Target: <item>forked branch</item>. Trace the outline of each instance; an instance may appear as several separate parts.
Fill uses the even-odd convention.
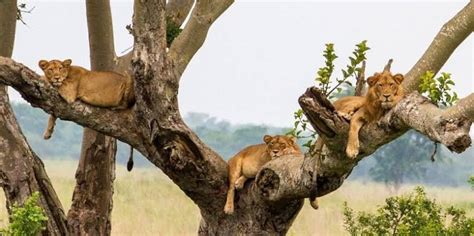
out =
[[[209,29],[214,22],[233,2],[233,0],[197,0],[188,23],[186,25],[184,29],[178,37],[173,42],[168,53],[169,57],[174,63],[176,74],[180,77],[196,52],[201,48],[206,38]]]

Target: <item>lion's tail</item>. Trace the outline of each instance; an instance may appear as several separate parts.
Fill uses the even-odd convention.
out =
[[[310,205],[311,205],[313,209],[318,209],[319,207],[318,198],[317,200],[316,196],[310,196],[309,201],[310,201]]]
[[[129,159],[127,163],[127,170],[130,171],[132,170],[134,165],[133,156],[133,148],[130,144],[130,150]]]

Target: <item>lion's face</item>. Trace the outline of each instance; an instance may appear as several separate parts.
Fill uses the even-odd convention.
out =
[[[372,98],[380,103],[382,109],[390,109],[395,106],[397,101],[395,100],[397,96],[401,93],[401,89],[400,85],[404,78],[403,75],[399,74],[392,75],[389,71],[385,71],[381,73],[376,73],[372,76],[367,79],[367,82],[369,85],[368,95],[372,97]]]
[[[58,87],[60,87],[65,79],[67,78],[70,66],[72,61],[69,59],[63,61],[55,60],[48,61],[44,60],[40,60],[39,62],[39,66],[44,72],[46,78],[48,82],[50,82],[53,86]]]
[[[297,153],[297,154],[301,153],[301,151],[297,143],[296,142],[296,138],[291,136],[280,135],[272,136],[268,135],[264,135],[264,141],[267,145],[267,151],[272,159],[279,157],[284,155]]]

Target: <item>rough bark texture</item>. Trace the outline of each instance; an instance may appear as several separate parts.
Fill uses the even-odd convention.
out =
[[[0,185],[4,190],[8,212],[11,213],[11,206],[15,203],[21,204],[34,192],[38,191],[40,194],[40,205],[45,212],[48,218],[47,227],[42,235],[66,235],[68,231],[67,228],[66,218],[61,204],[45,171],[43,163],[31,149],[21,131],[10,107],[7,94],[6,89],[2,88],[0,92]]]
[[[40,194],[40,205],[44,210],[48,218],[46,229],[41,233],[44,235],[66,235],[68,231],[64,212],[61,203],[58,198],[45,171],[43,164],[36,154],[32,150],[21,131],[9,102],[6,86],[0,84],[0,185],[4,191],[6,199],[6,207],[10,214],[12,205],[16,203],[21,204],[34,192],[38,191]],[[6,1],[0,1],[0,43],[0,56],[10,57],[12,53],[15,33],[17,0],[8,0]]]
[[[286,198],[308,197],[313,192],[318,196],[322,196],[338,188],[361,159],[371,154],[381,146],[400,136],[409,129],[412,128],[424,134],[432,140],[443,144],[451,150],[460,153],[471,145],[469,132],[472,122],[463,115],[456,117],[430,103],[427,99],[415,92],[408,95],[391,110],[378,122],[365,125],[360,132],[360,155],[355,159],[346,158],[345,151],[349,123],[335,112],[333,107],[319,89],[313,87],[300,97],[299,101],[308,119],[326,143],[321,155],[315,155],[307,154],[303,160],[292,157],[286,157],[265,166],[257,177],[257,184],[262,192],[266,193],[265,198],[272,201],[279,201]]]
[[[231,4],[232,0],[197,0],[190,19],[182,32],[175,40],[168,52],[166,48],[166,1],[135,1],[132,33],[135,39],[131,65],[137,102],[131,111],[115,111],[97,108],[79,102],[69,105],[59,97],[55,90],[40,80],[34,72],[20,64],[5,58],[0,58],[0,82],[14,87],[32,104],[63,119],[67,119],[129,143],[172,179],[200,208],[202,216],[199,231],[200,235],[267,234],[285,234],[301,208],[303,199],[312,196],[322,196],[340,187],[357,162],[384,144],[396,138],[411,128],[417,129],[433,140],[442,143],[452,150],[459,152],[470,146],[469,129],[471,122],[464,111],[471,111],[468,102],[472,100],[472,95],[451,109],[441,110],[416,93],[409,95],[379,121],[365,126],[360,131],[361,152],[356,159],[348,159],[344,152],[349,124],[335,113],[333,105],[315,88],[309,88],[299,101],[308,119],[326,143],[321,155],[289,156],[280,158],[265,165],[254,181],[248,181],[242,191],[236,192],[235,215],[227,216],[223,211],[227,189],[227,164],[198,138],[194,132],[187,127],[180,116],[177,98],[180,77],[192,57],[202,45],[211,25]]]
[[[110,235],[111,229],[111,214],[113,203],[113,184],[115,177],[115,158],[117,146],[115,139],[104,135],[94,130],[88,128],[84,128],[80,159],[78,168],[76,172],[76,185],[73,196],[72,205],[68,213],[68,223],[70,228],[70,232],[75,235]],[[91,64],[91,69],[99,71],[112,71],[114,68],[114,59],[115,55],[110,4],[108,0],[86,0],[86,6],[88,27]]]
[[[74,191],[72,204],[68,214],[68,223],[70,231],[73,235],[110,235],[111,229],[111,217],[113,189],[113,182],[115,178],[115,157],[116,143],[114,139],[101,134],[89,129],[84,131],[81,155],[78,168],[76,172],[76,186]]]

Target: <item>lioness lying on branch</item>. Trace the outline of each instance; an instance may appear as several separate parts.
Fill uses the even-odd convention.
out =
[[[359,153],[359,130],[364,124],[378,120],[389,110],[395,106],[403,97],[404,93],[401,83],[404,79],[403,75],[399,74],[392,75],[388,69],[380,73],[376,73],[367,79],[367,83],[369,86],[366,96],[346,96],[334,102],[333,104],[339,116],[341,116],[350,121],[350,128],[346,151],[346,155],[350,158],[356,158]],[[321,151],[323,144],[322,138],[318,138],[315,145],[315,150]]]
[[[71,65],[72,61],[68,59],[63,61],[55,60],[48,61],[44,60],[39,60],[39,67],[43,70],[45,75],[43,78],[50,84],[57,89],[60,96],[69,103],[73,103],[78,99],[87,104],[100,107],[118,109],[126,109],[132,107],[135,101],[133,82],[131,78],[114,72],[108,72],[90,71],[81,67]],[[49,139],[54,131],[55,123],[57,118],[53,115],[50,115],[47,127],[44,134],[44,139]],[[129,162],[126,167],[131,170],[133,163],[132,156],[130,156]]]
[[[46,80],[53,86],[58,89],[59,95],[69,103],[73,103],[78,99],[88,104],[95,106],[119,109],[123,109],[131,107],[135,101],[133,87],[133,82],[130,77],[124,76],[120,74],[112,72],[102,72],[90,71],[81,67],[71,65],[72,60],[68,59],[63,61],[55,60],[48,61],[44,60],[39,60],[39,67],[44,71]],[[56,119],[52,114],[49,119],[47,128],[44,134],[44,139],[49,139],[53,132]]]
[[[246,147],[228,161],[229,186],[227,196],[227,200],[223,211],[227,214],[232,214],[234,211],[234,201],[235,189],[239,190],[243,188],[247,179],[255,178],[262,166],[273,159],[286,155],[294,154],[295,155],[303,155],[300,148],[296,142],[296,138],[292,136],[278,135],[275,136],[265,135],[263,139],[264,143]],[[314,199],[310,204],[315,208],[317,208],[317,199]]]

